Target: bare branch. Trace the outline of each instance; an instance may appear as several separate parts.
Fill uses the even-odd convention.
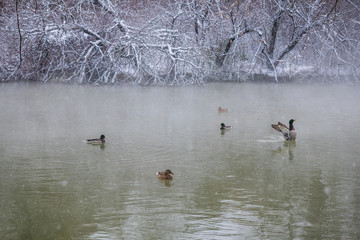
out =
[[[19,5],[18,7],[19,3],[18,0],[16,0],[15,4],[16,6],[16,12],[17,26],[19,38],[19,63],[17,68],[18,70],[21,66],[22,62],[22,36],[20,27],[19,14]]]

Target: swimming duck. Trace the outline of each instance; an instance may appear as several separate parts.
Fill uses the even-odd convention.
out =
[[[228,112],[228,109],[224,108],[218,107],[218,112]]]
[[[293,123],[295,120],[296,119],[291,119],[289,122],[289,128],[285,125],[280,122],[277,123],[279,124],[272,124],[271,126],[276,130],[282,133],[283,134],[285,139],[288,140],[295,140],[296,138],[296,131],[293,125]]]
[[[226,130],[231,128],[231,126],[230,125],[226,125],[223,123],[221,123],[220,126],[220,130]]]
[[[156,175],[158,179],[165,180],[172,180],[172,178],[171,174],[175,174],[173,173],[172,173],[170,169],[168,169],[163,172],[156,172]]]
[[[91,139],[87,139],[87,142],[90,144],[104,144],[106,142],[105,139],[105,135],[101,135],[100,138]]]

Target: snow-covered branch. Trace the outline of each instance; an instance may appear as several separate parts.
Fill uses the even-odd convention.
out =
[[[4,80],[14,80],[19,79],[45,81],[59,81],[104,84],[109,84],[125,81],[137,84],[199,84],[210,78],[241,80],[252,74],[269,74],[279,82],[286,69],[296,65],[304,65],[303,69],[308,69],[312,66],[327,68],[337,67],[337,74],[353,74],[359,72],[358,62],[360,45],[360,17],[359,13],[360,3],[352,0],[315,0],[293,1],[287,0],[265,1],[237,0],[225,1],[203,0],[140,1],[86,0],[77,1],[63,0],[53,4],[45,0],[29,0],[29,2],[18,1],[18,9],[9,1],[5,1],[0,16],[0,35],[2,39],[0,57],[0,77]],[[19,62],[23,63],[18,70],[14,71]],[[22,43],[19,55],[19,44],[13,43]]]

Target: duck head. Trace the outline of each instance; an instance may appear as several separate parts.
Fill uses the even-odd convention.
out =
[[[174,175],[174,173],[172,173],[170,169],[166,169],[168,170],[165,170],[164,174],[165,172],[165,175],[167,175],[173,174]]]
[[[294,131],[295,129],[293,125],[293,123],[295,120],[296,119],[291,119],[289,122],[289,129],[290,131]]]
[[[296,122],[296,119],[292,119],[289,121],[289,125],[292,125],[295,120]]]

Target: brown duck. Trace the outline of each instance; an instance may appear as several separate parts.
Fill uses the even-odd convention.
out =
[[[218,111],[219,113],[224,112],[228,112],[229,110],[225,108],[219,107],[218,106]]]
[[[156,172],[156,175],[158,179],[165,180],[172,180],[172,178],[171,174],[175,174],[173,173],[172,173],[170,169],[168,169],[163,172]]]

